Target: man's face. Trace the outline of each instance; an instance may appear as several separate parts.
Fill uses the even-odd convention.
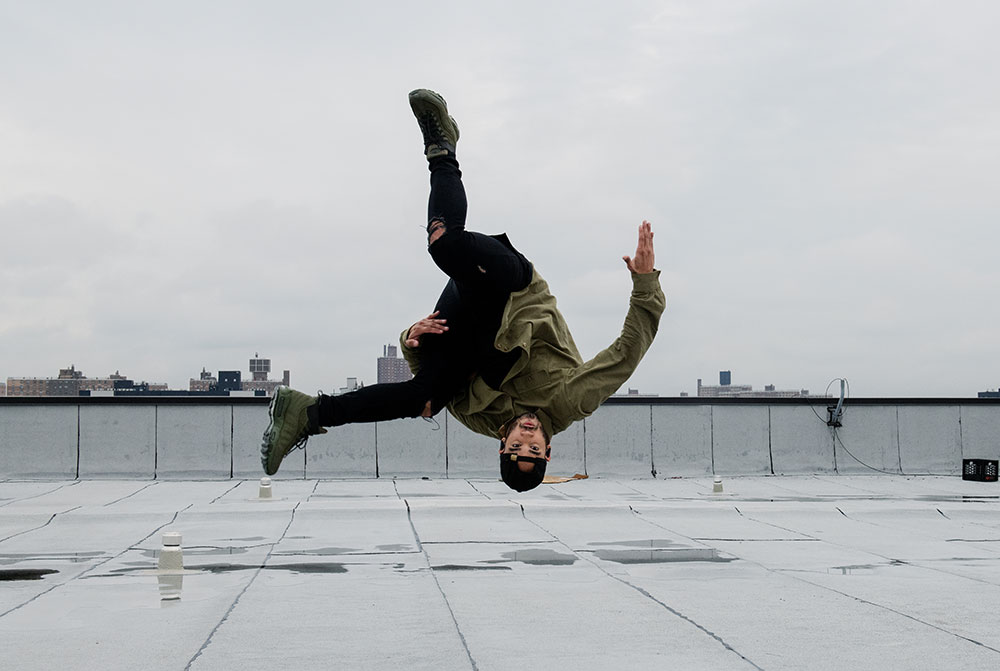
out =
[[[547,462],[551,459],[550,452],[550,446],[546,445],[544,434],[538,419],[530,416],[522,416],[516,420],[513,427],[508,434],[500,450],[500,454],[515,454],[520,456],[544,458]],[[517,463],[519,469],[526,472],[534,469],[534,464],[530,462]]]

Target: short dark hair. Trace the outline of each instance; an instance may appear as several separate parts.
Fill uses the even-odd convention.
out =
[[[534,457],[526,457],[513,454],[500,454],[500,467],[501,479],[512,489],[519,492],[523,492],[536,488],[544,479],[547,463],[545,459]],[[533,469],[523,472],[519,467],[520,462],[528,462],[533,463]]]

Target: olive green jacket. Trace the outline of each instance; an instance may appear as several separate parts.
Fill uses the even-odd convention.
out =
[[[521,355],[504,379],[498,392],[478,376],[446,406],[452,415],[472,431],[496,438],[505,422],[525,412],[534,412],[550,437],[564,431],[575,421],[590,415],[629,378],[652,343],[666,302],[659,283],[659,270],[646,274],[632,274],[633,287],[622,333],[612,344],[589,361],[583,362],[567,325],[545,280],[535,271],[528,288],[510,295],[494,344],[503,353],[519,348]],[[419,367],[418,349],[406,347],[407,328],[400,336],[401,351],[415,375]]]

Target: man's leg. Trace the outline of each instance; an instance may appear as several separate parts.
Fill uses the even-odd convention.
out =
[[[461,285],[466,299],[476,292],[491,294],[507,293],[524,288],[530,282],[531,268],[524,256],[495,238],[466,230],[467,201],[460,168],[455,153],[459,135],[457,125],[448,112],[446,101],[439,95],[424,88],[410,92],[410,104],[422,132],[430,174],[430,193],[428,205],[428,234],[429,250],[436,264],[451,278]]]
[[[505,294],[522,289],[531,281],[531,265],[524,256],[494,237],[465,229],[467,204],[458,161],[452,156],[430,159],[431,187],[428,209],[429,252],[438,267],[467,291],[495,294]]]
[[[449,281],[435,307],[435,311],[447,316],[449,329],[443,334],[423,334],[419,350],[420,366],[414,378],[406,382],[371,385],[343,395],[331,396],[320,394],[318,419],[321,426],[337,426],[350,423],[381,421],[421,416],[430,402],[430,415],[438,413],[469,382],[470,376],[475,373],[474,358],[473,324],[469,320],[469,312],[462,304],[462,300],[455,282]]]
[[[424,136],[425,151],[431,173],[428,231],[431,255],[438,266],[452,279],[439,301],[440,316],[448,320],[449,332],[422,338],[419,373],[406,383],[373,386],[338,397],[313,397],[284,388],[274,395],[269,412],[271,421],[262,441],[262,462],[267,473],[273,474],[288,451],[304,444],[307,437],[324,431],[321,427],[419,416],[429,402],[432,415],[442,409],[476,372],[477,344],[483,340],[484,328],[494,334],[509,292],[521,289],[530,282],[531,266],[521,253],[491,237],[465,230],[467,202],[455,153],[459,132],[442,98],[431,91],[419,90],[410,93],[410,103]]]

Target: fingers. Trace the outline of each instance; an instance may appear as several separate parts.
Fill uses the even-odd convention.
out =
[[[442,333],[448,330],[446,323],[447,319],[425,319],[418,323],[418,329],[424,333]]]
[[[644,220],[642,224],[639,227],[639,247],[645,247],[652,248],[652,242],[653,234],[650,223]]]
[[[419,338],[426,334],[444,334],[448,329],[447,320],[434,318],[440,313],[436,310],[435,312],[411,326],[405,344],[411,348],[417,348],[420,344]]]
[[[652,272],[654,266],[653,233],[650,222],[644,219],[638,228],[638,239],[636,251],[634,257],[623,256],[623,259],[631,272],[642,274]]]

